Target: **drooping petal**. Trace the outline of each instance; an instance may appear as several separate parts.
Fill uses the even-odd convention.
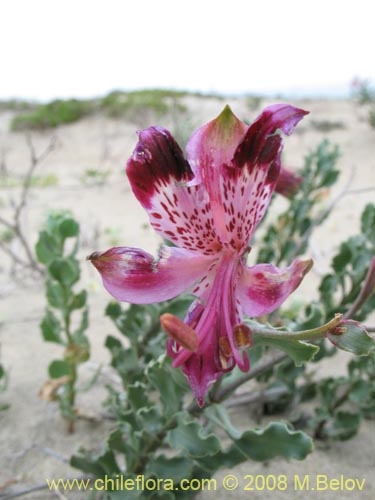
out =
[[[301,260],[297,259],[287,268],[282,270],[270,264],[259,264],[252,267],[243,267],[243,272],[238,284],[237,293],[244,312],[251,317],[255,317],[271,313],[278,308],[299,285],[307,272],[312,268],[312,260]]]
[[[225,372],[223,370],[215,359],[214,352],[212,351],[207,354],[192,354],[182,367],[182,369],[192,389],[194,396],[201,408],[204,404],[205,398],[208,388]]]
[[[139,140],[134,152],[127,164],[127,172],[134,194],[148,212],[151,224],[156,231],[164,237],[179,246],[187,249],[200,251],[207,254],[213,254],[221,247],[214,229],[213,218],[210,209],[210,202],[204,184],[188,185],[194,175],[181,150],[168,131],[160,127],[151,127],[139,133]]]
[[[100,273],[105,287],[110,294],[118,300],[138,304],[143,304],[167,300],[178,295],[192,287],[204,274],[212,263],[212,258],[190,252],[186,250],[174,247],[163,247],[158,260],[154,260],[153,256],[137,248],[121,247],[115,247],[103,253],[94,253],[89,258]]]

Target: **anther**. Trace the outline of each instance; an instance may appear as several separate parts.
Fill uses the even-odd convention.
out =
[[[160,318],[160,323],[164,331],[169,336],[184,348],[189,351],[194,352],[198,351],[199,345],[199,339],[197,334],[193,328],[186,324],[179,318],[169,313],[164,313]]]

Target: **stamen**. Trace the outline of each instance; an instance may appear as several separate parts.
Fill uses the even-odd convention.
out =
[[[232,356],[232,351],[228,338],[223,336],[219,338],[219,346],[220,352],[223,356],[228,357]]]
[[[187,350],[191,352],[196,352],[199,347],[199,339],[197,333],[189,325],[185,324],[182,320],[175,316],[169,313],[164,313],[160,318],[160,322],[163,329],[170,337]]]
[[[234,341],[235,344],[238,349],[245,349],[251,346],[252,344],[252,339],[251,332],[250,328],[243,324],[239,324],[234,327],[233,331]]]

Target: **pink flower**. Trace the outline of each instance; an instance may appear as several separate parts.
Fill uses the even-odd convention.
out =
[[[250,250],[249,242],[269,203],[280,175],[280,157],[283,144],[279,130],[289,135],[307,112],[285,104],[267,107],[251,126],[247,126],[234,115],[228,105],[217,118],[194,132],[187,145],[187,160],[169,132],[161,127],[151,127],[139,133],[139,140],[134,152],[127,164],[127,172],[134,194],[148,213],[152,226],[160,235],[174,243],[177,247],[163,247],[157,260],[141,249],[124,247],[114,248],[100,254],[96,253],[91,256],[92,262],[101,274],[105,288],[118,300],[140,304],[164,301],[189,290],[196,298],[189,309],[183,323],[169,315],[162,318],[162,326],[170,336],[167,349],[175,367],[181,366],[199,404],[203,405],[208,387],[224,373],[232,369],[237,364],[244,372],[250,368],[245,348],[251,344],[251,332],[242,323],[243,313],[252,317],[268,314],[278,308],[300,283],[311,266],[311,261],[295,260],[290,267],[282,270],[270,264],[261,264],[250,267],[246,266],[246,258]]]

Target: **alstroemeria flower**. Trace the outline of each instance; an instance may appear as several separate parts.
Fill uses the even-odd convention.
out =
[[[188,290],[196,297],[185,317],[186,332],[181,321],[174,322],[170,314],[164,318],[164,329],[171,334],[167,349],[175,367],[181,366],[191,386],[198,403],[202,405],[208,387],[222,374],[237,365],[244,371],[250,367],[245,348],[251,343],[250,332],[242,323],[243,313],[252,317],[268,314],[278,308],[300,283],[311,266],[311,261],[295,260],[290,267],[282,270],[270,264],[261,264],[250,267],[246,266],[246,258],[250,249],[249,242],[269,203],[280,174],[280,157],[283,144],[280,132],[289,135],[307,112],[285,104],[268,106],[250,127],[244,124],[226,107],[218,117],[194,132],[187,145],[187,160],[169,132],[161,127],[150,127],[140,132],[138,143],[126,169],[134,194],[148,213],[152,227],[163,237],[174,243],[176,247],[163,247],[157,260],[141,249],[123,247],[111,249],[104,253],[91,255],[91,260],[101,274],[105,288],[118,300],[140,304],[167,300]]]

